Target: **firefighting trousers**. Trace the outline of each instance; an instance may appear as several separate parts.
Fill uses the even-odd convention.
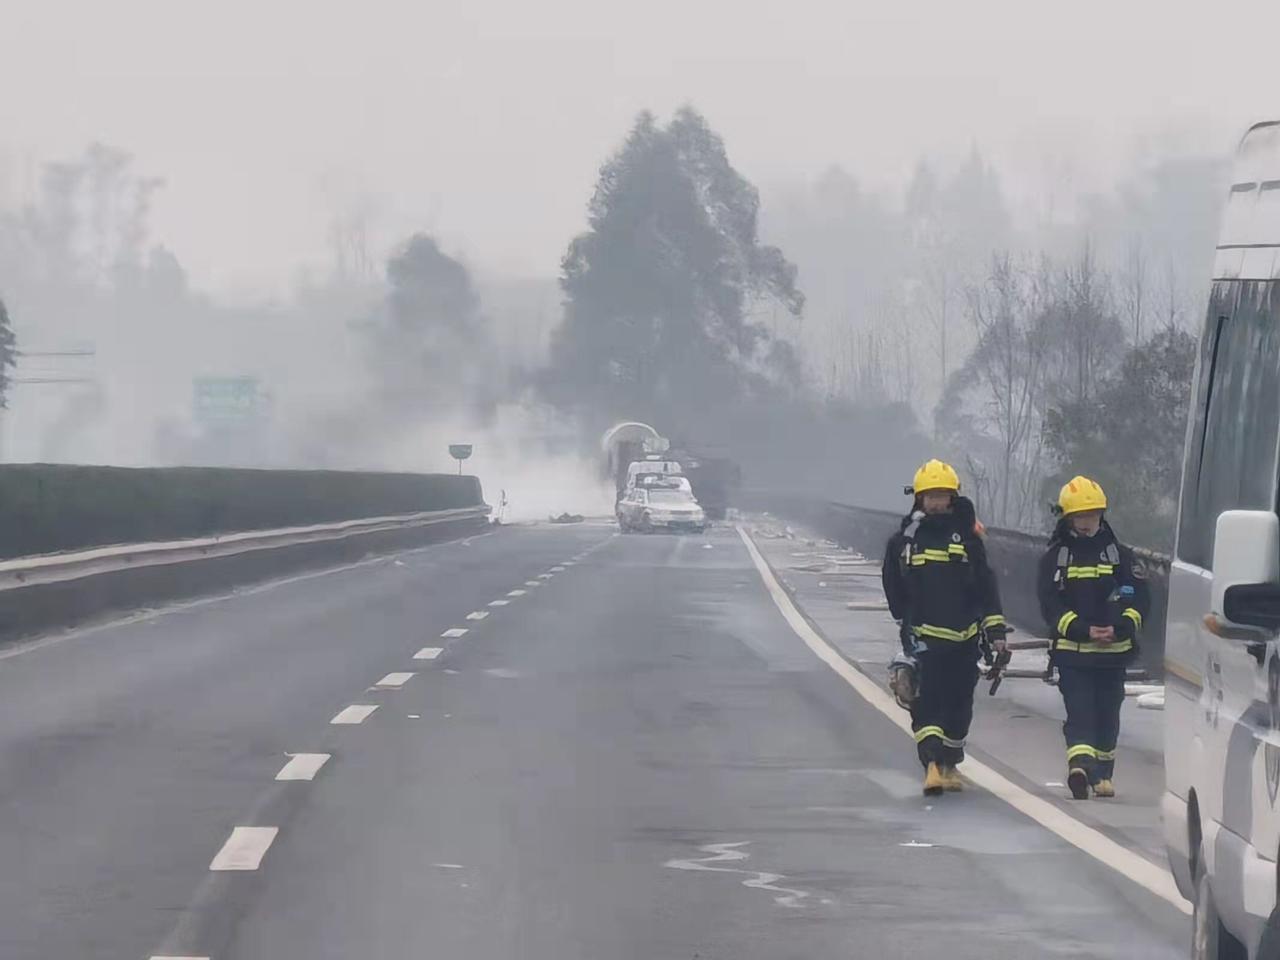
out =
[[[911,708],[912,727],[921,764],[927,766],[931,761],[952,767],[964,760],[964,748],[972,718],[974,694],[979,672],[974,645],[970,643],[958,643],[953,650],[939,645],[920,654],[919,693]]]
[[[1120,724],[1120,715],[1124,697],[1125,668],[1121,667],[1099,667],[1059,666],[1059,688],[1063,698],[1067,717],[1063,725],[1068,769],[1079,768],[1088,774],[1090,783],[1112,779]]]

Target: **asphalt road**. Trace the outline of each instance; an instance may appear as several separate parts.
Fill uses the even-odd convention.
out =
[[[194,605],[0,654],[0,958],[464,958],[478,960],[830,958],[1185,957],[1189,921],[1177,910],[979,789],[925,801],[911,741],[812,654],[784,621],[734,531],[700,537],[616,536],[610,526],[514,528]]]

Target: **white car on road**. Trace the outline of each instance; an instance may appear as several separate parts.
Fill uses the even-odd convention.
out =
[[[655,484],[631,487],[617,506],[617,518],[622,531],[684,530],[702,532],[706,526],[706,516],[686,484]]]

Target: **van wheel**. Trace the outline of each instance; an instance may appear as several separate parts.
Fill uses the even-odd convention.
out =
[[[1193,916],[1193,927],[1192,960],[1248,960],[1247,951],[1223,926],[1214,900],[1202,850],[1197,858],[1195,881],[1195,904]]]

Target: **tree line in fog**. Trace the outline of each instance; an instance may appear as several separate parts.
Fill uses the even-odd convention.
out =
[[[0,213],[0,290],[20,339],[11,429],[29,459],[282,466],[401,467],[428,423],[527,435],[589,451],[602,428],[620,418],[649,420],[678,441],[738,458],[749,484],[881,506],[901,505],[900,488],[918,459],[933,453],[954,459],[989,523],[1030,530],[1044,529],[1050,492],[1071,472],[1095,474],[1109,489],[1128,536],[1155,547],[1168,546],[1198,318],[1212,250],[1222,167],[1215,161],[1174,157],[1145,168],[1108,196],[1053,195],[1014,204],[976,148],[951,170],[922,162],[900,196],[869,190],[835,167],[810,183],[770,186],[764,196],[733,164],[725,144],[701,115],[687,107],[666,120],[642,113],[584,192],[586,228],[564,248],[557,283],[485,275],[426,232],[404,237],[380,263],[361,216],[334,217],[331,261],[279,301],[240,304],[193,289],[177,255],[151,241],[150,207],[163,185],[121,151],[97,144],[67,162],[46,164],[36,194]],[[201,408],[200,385],[225,381],[245,394],[224,411]],[[0,387],[8,387],[14,348],[0,333]]]

